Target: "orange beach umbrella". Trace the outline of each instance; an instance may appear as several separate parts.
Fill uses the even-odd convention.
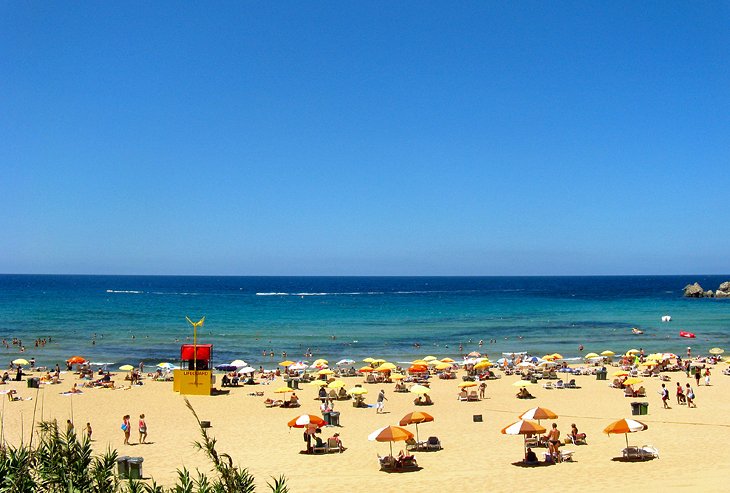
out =
[[[558,417],[555,413],[550,410],[546,408],[539,407],[535,407],[521,414],[519,418],[523,420],[537,420],[539,424],[541,419],[557,419]]]
[[[628,433],[632,433],[646,430],[649,426],[644,423],[636,420],[624,418],[609,425],[602,431],[607,434],[625,434],[627,447],[628,447]]]
[[[401,427],[391,425],[376,430],[368,436],[368,440],[382,442],[390,442],[390,454],[392,457],[392,442],[399,441],[404,441],[414,437],[413,433]]]
[[[413,423],[416,427],[416,438],[417,442],[419,441],[418,430],[418,424],[426,422],[433,422],[434,418],[430,414],[423,412],[418,411],[409,413],[402,418],[399,423],[402,426],[406,426]]]
[[[289,428],[295,427],[296,428],[303,428],[311,425],[319,427],[326,425],[326,422],[321,418],[315,415],[305,414],[306,415],[301,415],[289,421],[287,424]]]
[[[545,433],[546,429],[539,424],[532,421],[522,419],[509,425],[501,430],[501,434],[516,435],[522,435],[525,437],[523,445],[526,455],[526,436]]]
[[[86,362],[85,358],[84,358],[80,356],[73,356],[67,360],[67,363],[72,365],[75,364],[82,364]]]

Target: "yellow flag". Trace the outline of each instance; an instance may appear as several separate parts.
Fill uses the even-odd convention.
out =
[[[198,322],[194,322],[187,316],[186,315],[186,320],[194,327],[198,327],[203,325],[205,318],[205,316],[202,317]]]

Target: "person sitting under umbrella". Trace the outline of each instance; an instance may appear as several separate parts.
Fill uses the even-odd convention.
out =
[[[530,448],[528,446],[527,451],[525,457],[525,463],[530,464],[538,464],[538,458],[534,451]]]

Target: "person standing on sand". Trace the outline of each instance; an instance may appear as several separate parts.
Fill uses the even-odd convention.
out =
[[[138,426],[139,432],[139,444],[146,443],[147,433],[147,426],[145,420],[145,415],[140,413]]]
[[[129,440],[131,432],[130,416],[129,415],[125,415],[124,417],[123,415],[123,422],[121,426],[121,428],[124,433],[124,440],[123,444],[125,445],[129,445]]]
[[[695,367],[695,374],[696,384],[699,388],[700,384],[701,372],[701,368],[698,366],[699,367]]]
[[[710,369],[708,368],[706,368],[704,374],[705,380],[705,384],[706,386],[710,386],[710,374],[711,376]]]
[[[383,413],[384,405],[384,400],[388,400],[385,396],[385,394],[384,389],[381,389],[378,395],[376,403],[376,412],[377,414],[381,414]]]
[[[89,421],[86,424],[86,433],[89,440],[90,442],[91,440],[93,431]]]

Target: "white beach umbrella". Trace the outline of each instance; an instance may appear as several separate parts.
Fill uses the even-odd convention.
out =
[[[354,360],[350,359],[343,359],[335,363],[339,366],[349,365],[353,365],[355,362]]]
[[[248,365],[245,361],[240,359],[236,359],[230,363],[230,366],[238,367],[240,368],[248,366]]]
[[[245,366],[245,367],[239,369],[238,372],[240,374],[246,374],[253,373],[257,370],[254,368],[249,366]]]

